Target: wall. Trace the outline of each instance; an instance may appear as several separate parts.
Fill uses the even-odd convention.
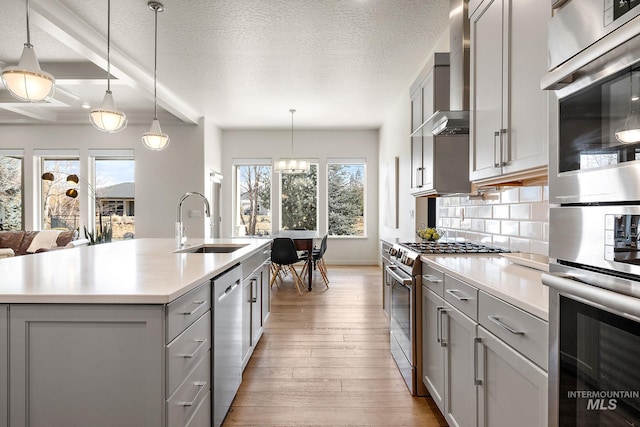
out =
[[[136,237],[173,237],[176,214],[176,204],[180,196],[187,191],[206,192],[209,172],[206,166],[219,167],[219,143],[215,137],[219,133],[213,125],[207,125],[207,152],[205,153],[205,128],[204,121],[197,125],[163,125],[163,131],[169,134],[171,141],[169,147],[161,152],[149,151],[142,146],[141,134],[148,131],[148,125],[130,125],[119,134],[106,134],[98,131],[90,125],[0,125],[0,149],[24,149],[25,229],[38,229],[37,212],[37,200],[40,181],[40,173],[33,156],[34,149],[79,149],[81,162],[81,176],[86,176],[89,169],[87,158],[89,149],[134,149],[136,165],[135,175],[136,221]],[[201,217],[187,220],[188,235],[202,237],[206,223]],[[191,208],[202,210],[202,203]]]
[[[294,157],[317,159],[319,163],[319,206],[326,206],[327,200],[326,177],[326,164],[328,158],[365,158],[367,163],[366,222],[366,238],[329,238],[326,259],[328,264],[365,265],[378,263],[378,134],[378,130],[294,130]],[[266,159],[276,161],[282,157],[291,157],[291,130],[222,130],[222,172],[224,176],[222,191],[223,200],[233,200],[233,159]],[[274,173],[272,181],[272,223],[275,232],[280,220],[278,208],[279,178]],[[228,238],[231,234],[233,213],[231,203],[223,207],[222,236]],[[327,221],[326,208],[319,210],[319,236],[327,233]]]
[[[532,186],[530,187],[506,187],[499,191],[485,193],[484,199],[465,196],[444,197],[437,199],[437,210],[438,226],[447,230],[446,238],[460,239],[487,244],[515,251],[548,255],[549,226],[548,228],[549,209],[548,186]]]

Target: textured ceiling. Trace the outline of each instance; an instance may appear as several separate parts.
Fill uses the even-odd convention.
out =
[[[290,123],[289,108],[297,108],[296,126],[319,128],[376,128],[381,125],[388,110],[408,88],[432,48],[448,26],[449,0],[168,0],[163,2],[166,10],[159,14],[158,77],[159,105],[174,115],[165,114],[164,120],[192,121],[202,116],[222,128],[287,127]],[[0,123],[15,122],[15,114],[2,115],[3,105],[11,105],[10,110],[47,110],[44,121],[62,122],[83,122],[88,113],[79,108],[82,100],[98,107],[106,90],[105,72],[98,67],[106,68],[106,0],[31,0],[31,39],[43,69],[52,72],[59,70],[59,99],[48,107],[8,104],[6,91],[0,91]],[[119,79],[111,84],[118,107],[126,112],[132,122],[151,120],[153,108],[153,35],[154,15],[144,0],[111,0],[111,20],[112,74]],[[4,0],[0,29],[0,60],[6,65],[16,65],[26,38],[25,7],[23,0]],[[80,68],[86,69],[86,77],[73,76]],[[85,68],[78,65],[83,62],[94,62]],[[73,63],[66,71],[61,63]]]

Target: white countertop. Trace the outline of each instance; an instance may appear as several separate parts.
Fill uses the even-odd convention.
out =
[[[434,256],[421,256],[421,260],[427,264],[482,290],[548,322],[548,287],[541,282],[541,271],[526,267],[513,264],[506,258],[497,256],[460,255]]]
[[[193,246],[204,243],[225,244],[248,244],[247,246],[231,253],[202,254],[194,253],[175,253],[174,239],[137,239],[98,245],[56,250],[43,253],[0,259],[0,303],[94,303],[117,304],[166,304],[245,259],[260,247],[269,243],[270,239],[248,239],[190,239],[189,244]]]

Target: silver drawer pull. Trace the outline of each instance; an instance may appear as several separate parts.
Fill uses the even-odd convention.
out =
[[[446,290],[447,293],[451,295],[456,299],[460,301],[468,301],[469,299],[469,298],[464,296],[460,296],[456,293],[459,293],[460,291],[456,289],[452,289],[454,290]]]
[[[423,275],[422,278],[427,281],[431,283],[441,283],[442,281],[442,280],[432,275]]]
[[[178,404],[182,406],[188,407],[193,406],[198,399],[198,398],[203,389],[204,390],[207,383],[206,381],[194,381],[193,385],[199,388],[196,394],[192,400],[190,401],[179,402]]]
[[[187,354],[181,354],[178,356],[185,358],[193,358],[199,351],[204,345],[207,341],[206,337],[205,339],[196,339],[193,341],[199,343],[195,350],[194,349],[193,353]]]
[[[515,335],[523,335],[526,333],[523,331],[518,331],[510,327],[501,321],[500,321],[498,316],[491,316],[491,315],[487,318],[502,328]]]
[[[197,301],[193,301],[192,304],[197,304],[197,305],[193,310],[188,312],[183,312],[179,314],[188,315],[192,315],[197,311],[208,302],[205,300],[195,300]]]

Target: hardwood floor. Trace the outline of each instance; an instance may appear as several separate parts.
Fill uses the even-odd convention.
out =
[[[330,289],[326,289],[319,274],[314,275],[314,290],[299,296],[289,275],[279,289],[273,286],[271,312],[262,337],[244,373],[242,384],[224,424],[230,426],[447,426],[431,398],[411,397],[389,352],[389,337],[388,320],[382,309],[381,272],[378,267],[362,267],[328,266]]]

